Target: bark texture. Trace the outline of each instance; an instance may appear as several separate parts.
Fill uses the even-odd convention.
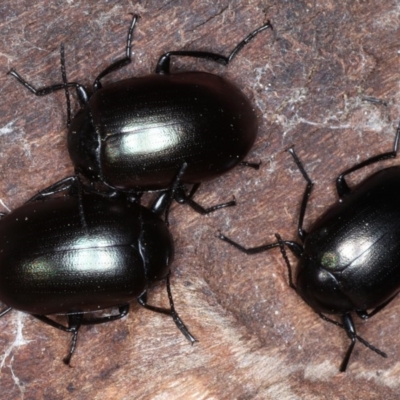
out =
[[[199,341],[191,347],[169,318],[133,306],[129,316],[114,323],[82,328],[71,369],[61,363],[69,345],[70,335],[47,326],[25,314],[13,312],[0,319],[0,386],[3,399],[114,399],[219,399],[397,399],[399,390],[400,352],[398,333],[400,329],[400,298],[366,323],[357,319],[358,333],[390,356],[385,360],[357,343],[347,374],[337,373],[349,340],[343,331],[322,321],[288,286],[286,268],[278,250],[248,257],[215,238],[219,230],[248,247],[273,241],[275,231],[286,239],[295,239],[300,201],[305,184],[286,149],[294,144],[315,184],[305,223],[306,227],[337,198],[333,181],[340,172],[362,159],[391,149],[396,126],[400,117],[399,62],[399,4],[395,1],[383,2],[378,0],[310,1],[293,0],[207,1],[43,1],[3,0],[0,6],[0,198],[2,211],[13,210],[42,188],[72,173],[66,146],[66,110],[63,92],[37,99],[6,73],[13,67],[36,87],[60,82],[59,45],[65,42],[68,78],[89,86],[99,71],[122,55],[131,12],[142,16],[134,33],[133,64],[107,77],[105,82],[152,73],[159,55],[169,50],[187,49],[206,50],[228,54],[238,41],[270,18],[275,30],[263,32],[226,68],[211,62],[187,59],[173,60],[173,70],[200,69],[220,74],[236,83],[253,102],[260,119],[259,137],[249,159],[263,161],[260,171],[238,168],[217,180],[203,185],[196,199],[207,206],[236,197],[238,206],[200,217],[187,207],[174,204],[170,218],[177,251],[172,278],[172,289],[179,314]],[[163,285],[150,292],[151,304],[168,304]],[[400,163],[395,160],[360,171],[350,180],[354,183],[383,166]]]

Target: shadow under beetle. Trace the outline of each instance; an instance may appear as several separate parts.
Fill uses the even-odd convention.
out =
[[[201,183],[223,174],[240,163],[259,167],[242,161],[253,145],[257,134],[258,126],[256,115],[251,104],[243,93],[230,82],[214,74],[196,71],[170,74],[170,60],[172,56],[194,57],[211,60],[226,66],[246,44],[260,32],[273,26],[268,22],[254,31],[238,44],[228,57],[215,53],[200,51],[171,51],[162,55],[157,64],[155,74],[118,81],[103,87],[101,81],[108,74],[131,63],[131,49],[133,32],[138,16],[134,15],[128,32],[125,57],[113,63],[102,71],[94,81],[92,93],[79,83],[66,81],[36,90],[14,70],[8,72],[35,95],[42,96],[60,90],[75,88],[80,102],[80,109],[69,124],[68,137],[68,149],[76,171],[93,182],[101,182],[114,189],[141,192],[167,189],[184,162],[188,165],[182,179],[183,184],[195,184],[188,196],[181,187],[176,191],[175,199],[182,203],[187,202],[196,212],[207,213],[228,205],[235,205],[234,201],[205,209],[193,201],[192,197]],[[68,122],[71,113],[68,104]]]
[[[104,193],[88,192],[88,188],[84,188],[75,177],[69,177],[51,186],[38,194],[25,204],[0,219],[0,301],[9,307],[0,313],[1,317],[12,309],[29,313],[48,325],[73,334],[70,350],[64,361],[68,365],[75,349],[80,326],[110,322],[124,317],[129,312],[129,302],[137,300],[141,306],[153,311],[170,315],[179,329],[191,343],[196,342],[176,312],[170,288],[169,275],[174,253],[173,239],[165,223],[159,216],[163,211],[162,206],[169,206],[168,201],[149,209],[128,200],[124,194],[108,196]],[[165,280],[170,306],[169,310],[147,304],[147,290],[154,282]],[[118,308],[118,314],[97,317],[93,312],[109,308]],[[47,316],[57,314],[65,314],[69,323],[66,327]],[[175,190],[185,165],[181,170],[174,185]],[[69,190],[68,195],[60,196],[56,193]]]
[[[397,130],[393,150],[370,158],[341,173],[335,181],[340,201],[333,205],[313,224],[307,233],[303,228],[303,221],[313,184],[293,149],[288,149],[307,183],[301,205],[298,226],[298,235],[302,244],[284,240],[276,233],[277,242],[253,248],[245,248],[220,233],[220,238],[246,254],[254,254],[279,247],[287,265],[290,285],[321,318],[345,330],[351,342],[340,367],[341,372],[346,370],[356,339],[381,356],[388,356],[370,344],[357,334],[351,313],[355,312],[358,316],[365,320],[374,315],[386,306],[400,290],[400,167],[396,166],[380,170],[367,178],[352,189],[347,185],[345,178],[348,174],[367,166],[396,156],[400,137],[400,124]],[[292,269],[285,251],[286,245],[299,260],[296,273],[296,285],[292,279]],[[341,323],[331,319],[324,314],[339,314]]]

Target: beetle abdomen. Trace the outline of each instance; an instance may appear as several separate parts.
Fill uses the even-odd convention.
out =
[[[179,74],[163,75],[153,75],[145,77],[128,79],[111,84],[95,93],[90,100],[90,104],[95,130],[101,137],[100,168],[103,180],[115,187],[148,190],[162,189],[169,185],[183,163],[187,161],[188,167],[181,181],[188,183],[196,183],[219,176],[239,163],[246,155],[254,143],[257,132],[257,121],[254,111],[246,97],[233,85],[220,77],[211,74],[198,72],[188,72]]]
[[[173,253],[172,239],[167,229],[159,219],[148,210],[138,205],[105,198],[95,195],[84,195],[81,201],[74,197],[53,198],[42,202],[27,203],[0,220],[0,300],[9,306],[26,312],[42,314],[64,313],[96,310],[121,305],[135,299],[147,288],[148,282],[146,259],[141,253],[143,231],[143,227],[156,220],[153,236],[165,245],[159,249],[159,259],[165,259],[164,266],[161,262],[152,269],[161,269],[160,274],[164,274]]]
[[[96,248],[69,250],[44,254],[39,254],[32,257],[20,257],[10,258],[7,263],[8,268],[1,268],[2,276],[0,286],[1,300],[9,306],[29,313],[46,314],[64,313],[97,310],[128,303],[139,296],[146,287],[146,279],[143,265],[138,253],[129,248]]]

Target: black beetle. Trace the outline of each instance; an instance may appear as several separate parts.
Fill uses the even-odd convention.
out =
[[[246,97],[236,86],[216,75],[203,72],[187,72],[170,74],[170,56],[186,56],[212,60],[226,66],[244,46],[261,31],[272,27],[269,22],[254,31],[238,44],[228,57],[215,53],[199,51],[171,51],[162,55],[157,63],[156,74],[122,80],[103,87],[100,80],[110,73],[130,63],[132,35],[138,16],[134,15],[128,33],[125,57],[111,64],[98,75],[93,84],[93,93],[89,93],[85,87],[75,82],[65,82],[36,90],[12,69],[9,73],[34,94],[40,96],[71,87],[76,88],[81,107],[70,123],[68,134],[68,150],[77,172],[92,181],[99,181],[115,189],[122,190],[145,191],[164,190],[169,187],[184,161],[188,166],[181,182],[195,185],[188,197],[182,189],[176,192],[176,201],[186,202],[199,212],[204,213],[215,210],[218,206],[205,210],[191,199],[201,182],[215,178],[242,162],[254,143],[257,134],[258,124],[254,109]],[[219,206],[234,205],[233,201]]]
[[[108,197],[104,193],[88,192],[87,188],[76,184],[79,180],[69,177],[55,184],[41,192],[23,205],[7,215],[2,214],[0,222],[0,300],[9,307],[0,313],[1,317],[13,308],[28,313],[49,325],[73,334],[70,350],[64,361],[68,365],[74,351],[80,326],[104,323],[124,317],[129,312],[129,302],[136,300],[145,308],[171,316],[179,329],[191,343],[196,342],[175,310],[169,283],[170,266],[174,255],[173,239],[166,225],[159,215],[163,210],[159,203],[152,210],[130,201],[122,193]],[[165,309],[147,304],[147,290],[153,283],[165,279],[171,309]],[[116,307],[120,311],[107,316],[95,316],[92,312]],[[64,326],[48,316],[57,314],[67,314],[68,326]],[[69,189],[70,193],[64,197],[55,194]]]
[[[396,166],[381,170],[367,178],[351,190],[344,179],[347,175],[364,167],[396,156],[400,137],[400,124],[396,133],[393,151],[374,156],[356,165],[340,174],[336,181],[339,202],[330,207],[311,227],[308,233],[303,228],[303,221],[313,184],[293,148],[289,150],[307,183],[301,206],[298,225],[298,235],[303,244],[284,240],[277,234],[277,242],[253,248],[245,248],[221,234],[219,238],[248,254],[253,254],[279,247],[288,267],[290,285],[323,319],[344,329],[351,341],[340,368],[341,372],[345,371],[357,339],[372,350],[383,357],[388,356],[370,344],[357,334],[351,315],[352,311],[363,319],[367,319],[385,307],[396,295],[400,290],[400,189],[400,167]],[[290,263],[285,251],[285,245],[299,258],[296,276],[296,286],[293,282]],[[338,314],[341,318],[341,323],[327,317],[323,314]]]

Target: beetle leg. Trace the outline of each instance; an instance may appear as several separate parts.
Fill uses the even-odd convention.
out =
[[[354,324],[350,314],[349,313],[345,313],[342,317],[343,327],[351,341],[347,351],[343,360],[340,367],[340,372],[344,372],[346,369],[351,355],[355,345],[356,339],[356,333]]]
[[[72,355],[74,352],[76,347],[77,339],[78,332],[83,318],[83,313],[78,313],[80,314],[76,314],[68,315],[68,325],[69,331],[73,333],[70,349],[68,354],[63,360],[63,361],[67,366],[68,364],[69,366]]]
[[[64,45],[65,44],[61,43],[60,50],[60,55],[61,73],[64,86],[64,91],[66,99],[67,107],[67,129],[70,126],[72,117],[71,104],[70,94],[68,86],[66,71],[65,62],[65,52]]]
[[[314,184],[306,172],[302,163],[295,152],[293,147],[287,149],[294,159],[297,166],[307,183],[306,188],[304,192],[300,210],[298,225],[298,235],[303,243],[307,234],[303,227],[304,218],[309,198],[311,194],[312,190]]]
[[[266,251],[267,251],[273,248],[279,247],[279,242],[272,243],[264,245],[251,248],[246,248],[222,234],[220,232],[218,236],[219,239],[228,243],[240,251],[249,255],[254,254],[260,253]]]
[[[72,355],[75,350],[76,346],[78,331],[81,325],[83,317],[83,313],[77,313],[73,314],[67,315],[68,321],[68,327],[66,327],[49,318],[45,316],[36,314],[32,314],[32,316],[38,319],[46,324],[56,328],[65,332],[69,332],[73,334],[70,349],[68,355],[62,361],[67,365],[69,365],[70,361]]]
[[[31,202],[42,200],[47,197],[65,191],[70,190],[73,188],[77,191],[76,195],[81,196],[83,192],[88,193],[93,193],[107,198],[111,198],[115,196],[116,192],[107,192],[101,191],[88,185],[84,185],[81,181],[78,175],[75,175],[64,178],[48,187],[42,190],[29,199],[26,203]],[[133,203],[133,196],[130,197]],[[140,197],[138,195],[138,200]]]
[[[39,200],[43,200],[44,197],[50,196],[63,191],[68,190],[70,189],[74,182],[76,182],[77,178],[76,176],[71,176],[65,178],[46,188],[41,191],[28,200],[27,202],[33,202]]]
[[[355,344],[355,340],[357,340],[365,346],[379,355],[387,359],[387,354],[383,352],[368,342],[360,336],[356,334],[356,332],[354,324],[350,314],[346,313],[342,315],[342,324],[336,321],[331,319],[320,313],[317,314],[325,321],[333,324],[345,330],[348,336],[352,341],[341,364],[340,368],[340,372],[344,372],[346,369],[352,352]]]
[[[374,309],[369,313],[365,310],[361,311],[356,311],[357,315],[361,318],[365,320],[370,318],[372,317],[388,305],[397,295],[395,295],[385,302],[379,306]]]
[[[296,242],[290,241],[283,241],[277,233],[276,236],[279,237],[278,241],[273,243],[268,244],[251,248],[246,248],[222,234],[219,232],[218,238],[228,243],[240,251],[245,253],[249,255],[254,254],[260,253],[269,250],[273,248],[280,247],[281,244],[287,245],[296,257],[301,257],[303,250],[302,246]]]
[[[182,204],[186,204],[190,206],[193,210],[200,214],[204,215],[215,211],[219,209],[237,205],[235,199],[231,201],[224,203],[219,204],[206,208],[205,208],[193,200],[192,197],[195,193],[200,185],[201,184],[195,184],[192,189],[188,196],[182,187],[178,188],[175,194],[174,198],[178,203]]]
[[[257,170],[260,168],[261,162],[260,160],[258,163],[257,163],[245,161],[242,161],[238,164],[241,166],[249,167]]]
[[[163,74],[168,74],[170,71],[170,60],[171,56],[185,56],[197,58],[207,59],[218,63],[224,65],[228,65],[240,50],[246,45],[259,33],[268,28],[273,29],[269,21],[267,23],[260,27],[255,30],[239,43],[228,56],[221,55],[216,53],[199,51],[174,51],[168,52],[162,55],[157,62],[156,73]]]
[[[151,207],[152,212],[156,213],[158,215],[164,214],[164,221],[167,226],[169,226],[169,221],[168,219],[170,206],[180,185],[181,179],[188,165],[185,161],[180,168],[174,180],[167,191],[161,193],[161,194],[155,201]]]
[[[12,307],[9,307],[1,311],[0,312],[0,317],[2,317],[6,314],[12,310]]]
[[[70,332],[74,335],[72,337],[70,349],[68,355],[62,360],[65,364],[69,365],[72,356],[75,350],[77,341],[77,337],[79,329],[81,325],[93,325],[117,320],[127,315],[129,311],[129,305],[127,304],[119,307],[119,314],[96,318],[90,319],[83,319],[83,313],[79,313],[67,315],[68,321],[68,328],[47,317],[42,315],[31,314],[36,318],[50,326],[54,327],[65,332]],[[0,312],[0,317],[12,309],[10,308]]]
[[[297,289],[293,282],[291,265],[287,256],[286,252],[284,248],[285,244],[289,248],[296,257],[300,258],[303,252],[303,247],[299,244],[295,242],[291,241],[283,241],[279,234],[275,234],[277,242],[251,248],[246,248],[230,239],[224,235],[220,233],[218,237],[222,240],[228,243],[240,251],[245,253],[249,255],[260,253],[274,248],[279,247],[288,269],[288,274],[289,286],[295,290]]]
[[[166,285],[169,302],[170,303],[171,315],[174,321],[178,328],[189,341],[193,344],[197,341],[191,334],[179,316],[175,309],[174,303],[171,290],[170,283],[170,274],[168,274],[166,278]]]
[[[166,285],[168,297],[170,305],[170,309],[163,308],[154,306],[147,304],[147,292],[145,292],[137,299],[140,305],[149,310],[171,316],[176,325],[183,335],[193,344],[197,341],[194,337],[190,332],[181,319],[175,309],[174,303],[170,286],[169,273],[166,278]]]
[[[134,29],[139,16],[134,14],[128,31],[126,47],[126,53],[125,57],[121,59],[116,61],[110,65],[99,74],[95,80],[93,84],[94,92],[102,87],[100,80],[107,75],[131,63],[131,57],[132,53],[131,49],[132,43],[132,38]]]
[[[119,311],[119,313],[114,315],[109,315],[107,316],[90,319],[85,319],[83,318],[81,322],[82,325],[92,325],[105,323],[113,321],[120,319],[124,317],[128,314],[129,310],[129,303],[118,307]]]
[[[336,185],[338,194],[340,198],[352,192],[345,180],[345,176],[355,171],[375,163],[386,160],[391,158],[395,158],[397,154],[400,137],[400,122],[396,131],[396,133],[393,148],[391,152],[384,153],[370,158],[352,167],[340,174],[336,180]]]
[[[41,88],[37,89],[30,84],[26,81],[13,69],[12,69],[7,73],[14,77],[24,86],[32,93],[37,96],[45,96],[59,90],[65,90],[66,87],[74,87],[77,91],[79,96],[86,92],[83,86],[76,82],[71,82],[59,84],[56,84]]]
[[[178,188],[174,198],[178,203],[183,204],[187,204],[195,211],[203,215],[208,214],[220,209],[228,207],[235,206],[236,202],[235,198],[231,201],[225,203],[221,203],[216,205],[205,208],[198,203],[193,200],[193,196],[197,191],[200,186],[200,182],[193,185],[193,186],[188,196],[182,187]],[[261,164],[261,160],[259,163],[254,163],[245,161],[241,161],[238,165],[249,167],[258,170]]]

